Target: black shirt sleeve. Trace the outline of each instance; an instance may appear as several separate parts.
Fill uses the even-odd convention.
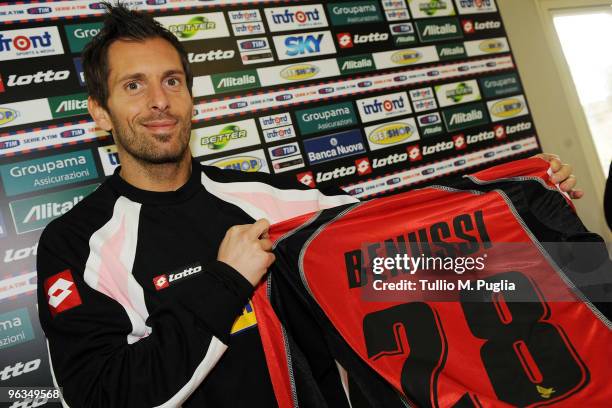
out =
[[[227,348],[231,325],[242,309],[253,289],[249,282],[226,264],[216,261],[204,266],[204,271],[188,285],[180,285],[179,301],[166,302],[158,307],[146,320],[148,334],[139,339],[128,338],[133,329],[127,310],[117,301],[90,287],[83,276],[85,267],[74,254],[74,239],[67,238],[61,224],[53,223],[44,231],[40,241],[37,260],[39,317],[48,342],[52,370],[56,384],[63,389],[63,397],[68,406],[89,407],[127,407],[180,406],[207,376]]]

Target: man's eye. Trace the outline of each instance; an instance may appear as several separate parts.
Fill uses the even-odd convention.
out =
[[[126,89],[131,90],[129,91],[134,91],[139,89],[139,84],[136,82],[131,82],[126,85]]]
[[[178,86],[180,84],[180,80],[177,78],[169,78],[167,81],[168,85],[173,86]]]

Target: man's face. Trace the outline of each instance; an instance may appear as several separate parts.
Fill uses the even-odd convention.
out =
[[[193,105],[179,55],[170,43],[160,37],[139,42],[133,41],[116,41],[108,48],[109,74],[108,78],[109,94],[107,105],[114,138],[118,148],[141,162],[156,164],[179,162],[188,153]]]

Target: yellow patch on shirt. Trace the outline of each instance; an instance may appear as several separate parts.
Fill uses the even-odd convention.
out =
[[[250,299],[249,301],[245,306],[242,313],[235,321],[231,329],[230,334],[233,335],[243,331],[249,328],[257,325],[257,321],[252,302]]]

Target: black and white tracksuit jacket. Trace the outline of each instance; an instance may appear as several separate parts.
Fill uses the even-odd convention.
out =
[[[191,178],[175,192],[148,192],[131,186],[116,173],[70,211],[47,226],[40,239],[37,262],[39,311],[41,324],[47,338],[53,377],[57,386],[62,387],[65,404],[71,407],[272,407],[276,404],[250,300],[253,288],[237,271],[216,259],[218,248],[228,228],[264,217],[274,223],[305,213],[357,201],[347,195],[324,193],[262,174],[248,174],[200,165],[194,161]]]

